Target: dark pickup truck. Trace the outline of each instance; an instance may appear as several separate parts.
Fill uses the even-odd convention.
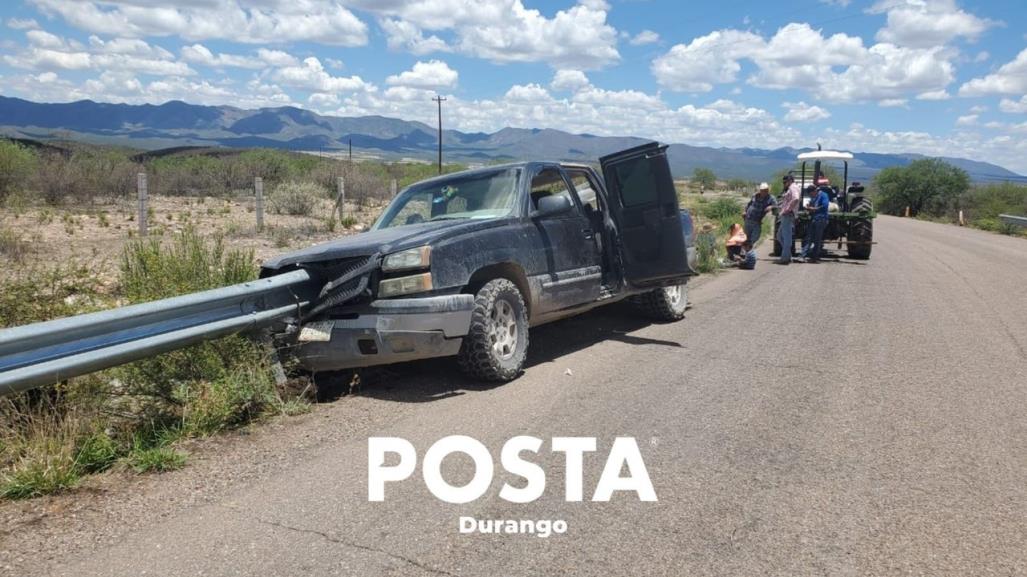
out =
[[[525,361],[529,328],[627,298],[654,319],[668,321],[682,319],[688,302],[685,284],[693,272],[692,223],[688,213],[680,210],[663,145],[652,143],[601,158],[603,178],[587,165],[546,162],[529,162],[489,167],[446,175],[414,184],[400,192],[369,231],[278,257],[264,264],[262,277],[303,267],[323,286],[302,319],[290,320],[284,332],[287,347],[305,368],[314,371],[330,371],[435,357],[457,355],[463,371],[479,379],[503,381],[517,377]]]

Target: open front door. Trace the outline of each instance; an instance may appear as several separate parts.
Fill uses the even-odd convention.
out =
[[[654,142],[603,157],[600,160],[610,199],[610,210],[619,230],[625,281],[631,286],[640,287],[678,284],[694,273],[688,265],[678,200],[666,155],[666,147]]]

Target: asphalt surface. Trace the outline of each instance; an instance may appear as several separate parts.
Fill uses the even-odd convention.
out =
[[[501,387],[481,387],[460,379],[449,363],[436,361],[407,366],[329,410],[379,413],[347,428],[325,419],[317,451],[269,455],[289,464],[239,481],[210,500],[168,508],[159,517],[135,519],[131,531],[106,537],[54,560],[39,572],[58,575],[506,575],[1027,575],[1027,241],[943,225],[882,217],[877,222],[873,259],[773,266],[765,254],[755,271],[732,271],[698,283],[690,292],[694,307],[683,322],[650,326],[619,306],[535,330],[526,375]],[[467,505],[444,504],[429,494],[418,472],[405,482],[389,484],[381,504],[367,501],[367,437],[398,436],[412,441],[420,456],[436,440],[452,434],[467,434],[487,444],[497,462],[496,477],[487,495]],[[548,450],[553,436],[597,436],[600,451],[585,458],[585,495],[591,495],[614,437],[636,437],[659,500],[643,504],[632,493],[617,493],[609,503],[565,503],[563,455]],[[510,504],[497,496],[504,480],[518,481],[497,465],[503,442],[519,434],[541,437],[545,445],[535,461],[544,467],[548,483],[544,496],[531,504]],[[549,536],[459,534],[459,516],[483,519],[564,519],[567,534]],[[470,460],[448,459],[443,473],[455,485],[471,479]]]

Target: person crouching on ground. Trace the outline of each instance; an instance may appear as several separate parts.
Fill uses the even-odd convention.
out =
[[[761,234],[762,222],[764,218],[777,204],[773,196],[770,195],[770,188],[768,183],[764,182],[759,185],[758,192],[751,198],[743,213],[744,221],[744,231],[749,241],[754,244],[757,242]]]
[[[812,201],[807,208],[811,215],[812,239],[809,255],[807,262],[815,263],[819,262],[822,255],[823,239],[824,233],[828,223],[828,217],[830,202],[830,198],[826,190],[829,184],[828,179],[822,179],[819,184],[821,185]]]
[[[739,261],[743,254],[743,244],[748,239],[743,229],[738,223],[733,223],[730,228],[725,243],[728,263],[734,263]]]
[[[784,265],[791,264],[794,225],[800,198],[800,188],[792,175],[785,175],[782,182],[784,190],[779,202],[779,224],[777,234],[777,239],[781,247],[780,256],[775,262]]]

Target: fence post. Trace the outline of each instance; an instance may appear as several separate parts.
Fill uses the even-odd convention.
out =
[[[391,198],[395,198],[397,194],[397,181],[396,179],[392,179],[391,184]]]
[[[263,186],[262,177],[254,177],[255,203],[256,225],[258,231],[263,231],[264,225]]]
[[[340,222],[344,219],[345,187],[345,181],[344,177],[337,177],[337,196],[336,205],[338,209]]]
[[[147,202],[148,204],[147,176],[145,172],[139,172],[137,176],[138,208],[138,224],[139,234],[142,238],[148,235],[148,226],[147,221],[148,211]]]
[[[965,223],[963,210],[960,210],[958,216],[959,225],[961,226],[965,226]]]

